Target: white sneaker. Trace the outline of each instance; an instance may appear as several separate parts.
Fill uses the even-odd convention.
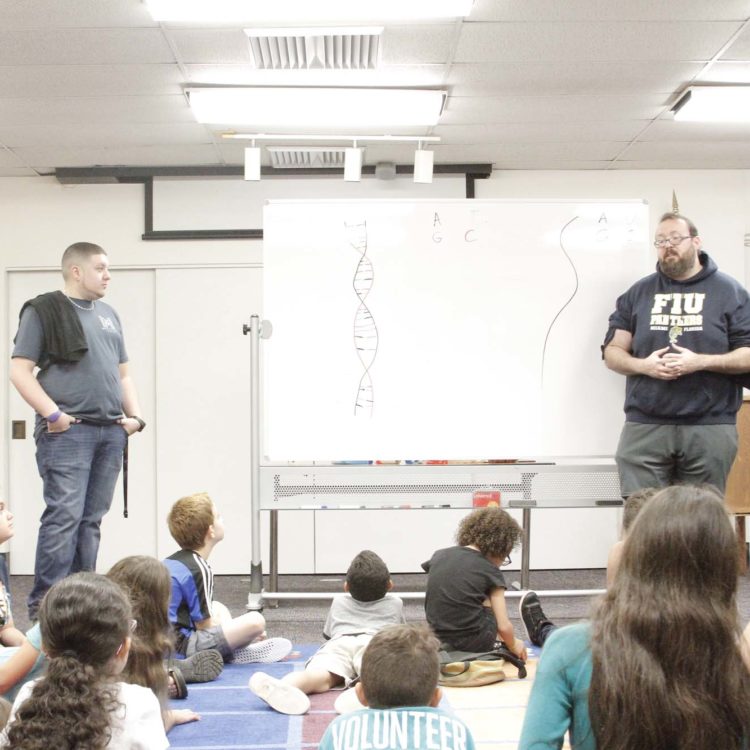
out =
[[[275,710],[281,713],[289,715],[297,715],[306,713],[310,707],[309,697],[300,689],[262,672],[256,672],[249,680],[248,685],[251,691]]]
[[[344,714],[367,708],[359,700],[355,688],[350,688],[345,690],[339,695],[334,704],[335,711],[339,714]]]
[[[283,638],[269,638],[235,650],[233,654],[232,662],[241,664],[250,663],[270,663],[279,661],[285,657],[291,652],[293,647],[290,640]]]

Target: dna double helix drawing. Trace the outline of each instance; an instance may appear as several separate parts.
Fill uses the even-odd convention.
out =
[[[373,286],[374,280],[374,271],[371,259],[367,256],[368,242],[366,221],[352,224],[344,223],[349,245],[359,255],[353,278],[353,288],[358,300],[353,323],[353,340],[355,351],[363,369],[357,388],[354,404],[354,416],[372,416],[374,405],[373,385],[370,370],[376,357],[378,348],[378,331],[371,312],[366,303],[366,299]]]

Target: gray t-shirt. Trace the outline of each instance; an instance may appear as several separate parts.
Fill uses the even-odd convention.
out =
[[[88,349],[79,362],[68,364],[51,364],[37,374],[38,381],[44,390],[56,403],[61,410],[76,417],[101,423],[110,423],[122,416],[122,392],[119,365],[128,361],[120,319],[115,309],[98,299],[91,311],[74,308],[81,322]],[[37,363],[41,360],[43,352],[43,332],[38,313],[31,307],[27,307],[21,318],[12,357],[21,357]],[[37,414],[36,435],[45,427],[44,419]],[[89,305],[90,301],[74,300],[84,307]]]
[[[405,623],[402,599],[390,593],[381,599],[365,602],[355,600],[349,593],[334,596],[324,627],[324,635],[328,638],[335,638],[340,636],[364,633],[374,634],[386,626],[401,624]]]

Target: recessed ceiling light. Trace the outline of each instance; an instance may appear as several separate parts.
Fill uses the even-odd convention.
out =
[[[380,0],[369,2],[358,0],[285,0],[263,1],[255,0],[144,0],[155,20],[192,23],[233,22],[267,23],[272,22],[299,23],[333,23],[384,20],[394,21],[465,17],[470,13],[473,0]]]
[[[257,128],[367,127],[376,129],[389,127],[430,126],[437,124],[442,111],[446,93],[440,90],[390,89],[234,87],[205,87],[188,89],[189,101],[198,122],[204,123],[234,125],[250,125]]]
[[[683,121],[724,122],[731,123],[750,122],[750,86],[693,86],[684,94],[672,109],[675,120]]]

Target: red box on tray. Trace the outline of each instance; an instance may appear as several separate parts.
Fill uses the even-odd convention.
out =
[[[501,492],[498,490],[478,490],[473,492],[473,507],[499,507],[501,504]]]

